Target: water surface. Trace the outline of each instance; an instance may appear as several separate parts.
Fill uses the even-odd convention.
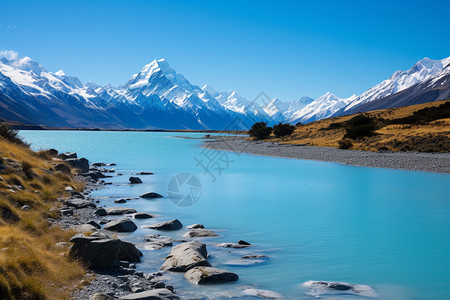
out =
[[[157,213],[159,218],[152,220],[137,220],[139,226],[177,217],[184,224],[201,223],[210,229],[218,230],[220,237],[207,240],[211,265],[238,273],[240,279],[236,283],[211,287],[199,287],[188,284],[178,273],[170,276],[171,283],[188,298],[198,292],[210,295],[236,295],[244,285],[276,291],[289,298],[308,299],[307,291],[302,288],[301,283],[308,280],[342,281],[369,285],[376,289],[381,299],[450,299],[450,176],[445,174],[358,167],[325,162],[266,157],[227,152],[228,168],[222,158],[221,175],[214,169],[215,180],[198,165],[196,159],[206,159],[199,139],[175,138],[181,136],[194,138],[203,137],[202,133],[59,131],[20,131],[21,135],[32,144],[33,149],[55,148],[61,151],[76,151],[80,157],[87,157],[90,161],[115,162],[117,171],[125,175],[106,179],[114,184],[93,193],[108,206],[114,205],[113,200],[124,197],[135,197],[145,192],[153,191],[167,196],[167,185],[173,176],[182,172],[193,173],[202,183],[202,195],[198,202],[189,207],[178,207],[167,198],[156,200],[133,200],[122,206],[135,207],[138,211]],[[171,249],[144,250],[145,261],[137,267],[149,272],[160,266],[162,259]],[[248,253],[258,253],[270,256],[266,262],[251,266],[233,266],[226,263]],[[214,247],[215,242],[235,242],[241,238],[253,244],[250,248],[233,250]],[[128,185],[129,174],[141,171],[152,171],[155,175],[141,176],[144,185]],[[135,233],[125,235],[143,248],[142,235],[158,233],[152,230],[139,228]],[[181,237],[185,230],[168,235]],[[218,155],[225,153],[212,151]]]

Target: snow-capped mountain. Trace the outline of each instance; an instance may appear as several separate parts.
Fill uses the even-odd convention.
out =
[[[418,62],[409,70],[395,72],[391,77],[360,95],[342,99],[329,92],[315,100],[305,97],[291,101],[283,101],[277,98],[261,103],[248,100],[235,91],[219,91],[208,85],[201,87],[192,84],[181,74],[172,69],[165,59],[155,60],[145,66],[122,86],[116,87],[109,85],[100,86],[92,82],[82,83],[77,77],[65,74],[63,70],[53,73],[47,70],[37,62],[27,57],[20,57],[13,51],[1,51],[0,56],[0,119],[25,123],[58,127],[110,128],[161,129],[247,129],[256,122],[264,121],[272,125],[279,122],[304,123],[329,117],[387,107],[394,107],[439,100],[449,96],[450,90],[449,69],[450,57],[442,60],[433,60],[426,58]]]
[[[360,95],[354,95],[348,98],[339,98],[332,94],[328,93],[320,97],[307,106],[294,113],[287,121],[294,124],[298,122],[304,123],[335,116],[339,116],[362,111],[357,108],[376,100],[391,96],[415,85],[435,77],[450,63],[450,57],[440,60],[434,60],[425,58],[416,63],[412,68],[406,71],[397,71],[389,78]],[[380,109],[376,105],[372,105],[373,109]],[[412,105],[410,104],[405,102],[405,105]]]

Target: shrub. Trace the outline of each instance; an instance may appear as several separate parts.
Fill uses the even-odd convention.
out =
[[[343,139],[338,142],[339,146],[339,149],[351,149],[353,146],[353,144],[350,139]]]
[[[376,119],[363,115],[358,115],[347,121],[344,127],[346,132],[344,138],[356,139],[359,138],[374,135],[377,128]]]
[[[267,123],[263,122],[257,122],[259,123],[255,123],[249,131],[250,132],[248,132],[251,137],[255,137],[257,139],[265,139],[269,137],[272,131],[272,129],[271,127],[267,127]]]
[[[425,124],[432,121],[440,119],[449,118],[450,116],[450,101],[447,102],[436,107],[427,107],[414,112],[412,115],[403,118],[393,119],[387,122],[389,124]]]
[[[11,142],[22,146],[29,147],[30,145],[24,141],[23,140],[23,139],[18,136],[18,131],[14,130],[8,125],[4,124],[0,124],[0,137],[5,139]]]
[[[278,125],[274,125],[273,130],[274,135],[277,137],[287,136],[292,134],[294,132],[295,128],[295,126],[289,124],[285,124],[279,123]]]

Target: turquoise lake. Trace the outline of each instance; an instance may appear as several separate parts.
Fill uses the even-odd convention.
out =
[[[266,157],[228,152],[205,151],[201,146],[204,133],[75,131],[20,131],[20,135],[32,144],[33,149],[55,148],[62,152],[73,151],[93,162],[116,163],[115,171],[124,175],[104,179],[114,184],[93,192],[93,196],[100,197],[103,205],[132,207],[141,212],[155,213],[159,218],[135,221],[140,226],[177,218],[185,225],[200,223],[220,234],[217,238],[203,239],[207,244],[211,265],[238,273],[240,278],[236,283],[208,287],[191,285],[179,274],[169,274],[168,278],[182,297],[189,299],[204,295],[205,299],[236,296],[247,286],[275,291],[290,299],[314,299],[301,284],[308,280],[338,281],[369,285],[375,289],[381,299],[450,299],[450,175],[444,174],[358,167],[325,162]],[[194,174],[201,182],[201,195],[197,202],[187,207],[176,206],[169,198],[154,200],[138,199],[119,205],[112,203],[117,198],[136,197],[143,193],[152,191],[168,196],[168,184],[174,175],[184,172]],[[142,235],[159,233],[154,230],[139,228],[136,232],[119,236],[136,243],[144,251],[144,262],[137,268],[151,273],[159,268],[171,247],[158,250],[146,250]],[[249,266],[235,265],[236,260],[246,254],[263,254],[270,257],[262,263]],[[252,246],[245,249],[225,249],[214,246],[220,242],[236,242],[241,239],[250,242]],[[128,185],[129,174],[148,170],[156,174],[148,176],[140,176],[144,183],[139,185]],[[198,164],[197,160],[208,161],[205,154],[214,156],[216,165],[209,168],[216,180]],[[328,295],[321,299],[360,299],[356,296]],[[167,234],[181,239],[186,229]]]

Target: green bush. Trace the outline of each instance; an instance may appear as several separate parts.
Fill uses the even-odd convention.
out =
[[[289,124],[285,124],[279,123],[278,125],[274,125],[273,130],[274,135],[277,137],[281,137],[290,135],[294,132],[295,128],[295,126]]]
[[[251,137],[255,137],[257,139],[265,139],[269,137],[272,131],[272,129],[271,127],[267,127],[267,123],[263,122],[258,122],[257,124],[256,122],[248,132]]]
[[[346,133],[343,138],[355,139],[368,136],[372,136],[376,133],[374,132],[377,128],[376,119],[369,117],[365,115],[358,115],[347,121],[344,126]]]

